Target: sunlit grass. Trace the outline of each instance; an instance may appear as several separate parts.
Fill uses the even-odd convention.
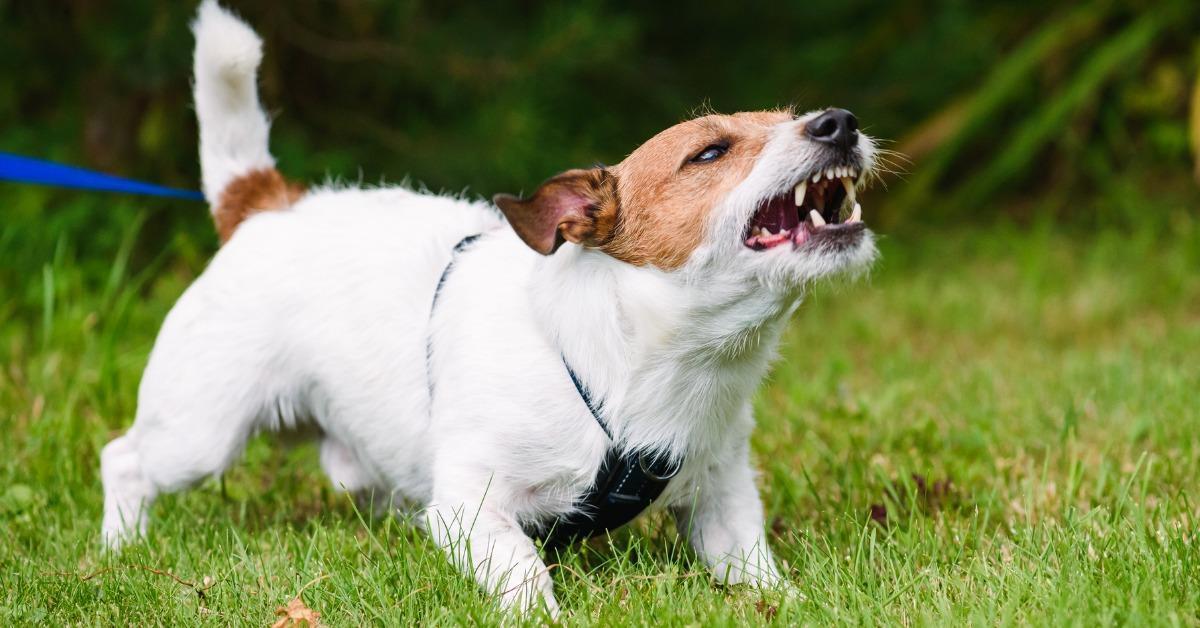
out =
[[[899,623],[1196,624],[1200,610],[1200,540],[1196,535],[1200,470],[1200,226],[1185,218],[1170,231],[1065,233],[1054,230],[996,228],[885,237],[882,262],[869,280],[849,286],[824,286],[802,307],[785,339],[783,357],[757,400],[760,425],[755,440],[772,540],[799,593],[792,596],[715,587],[661,518],[650,518],[612,540],[551,559],[565,622],[585,624]],[[163,315],[204,262],[189,240],[177,240],[163,252],[135,255],[141,224],[133,220],[120,238],[104,247],[71,230],[53,241],[29,243],[9,229],[0,238],[0,256],[8,266],[0,331],[0,480],[0,620],[58,624],[264,624],[304,586],[303,600],[334,625],[497,622],[501,617],[424,536],[399,520],[363,516],[351,500],[328,489],[310,445],[282,449],[260,438],[225,479],[158,502],[151,537],[114,560],[97,550],[101,500],[97,450],[131,422],[140,372]]]

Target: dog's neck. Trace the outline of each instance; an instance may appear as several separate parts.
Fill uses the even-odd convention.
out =
[[[799,301],[799,294],[771,292],[755,282],[711,272],[688,274],[686,270],[669,274],[650,267],[633,267],[593,250],[569,246],[535,264],[531,283],[534,309],[547,336],[602,405],[601,416],[624,447],[647,447],[677,455],[691,455],[710,450],[723,441],[767,371],[785,322]]]

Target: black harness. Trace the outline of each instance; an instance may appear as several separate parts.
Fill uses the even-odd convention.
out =
[[[596,403],[591,393],[563,357],[566,372],[582,400],[610,443],[593,484],[576,502],[573,512],[559,518],[548,528],[531,531],[531,535],[543,539],[545,546],[557,548],[572,542],[616,529],[637,517],[662,493],[671,478],[677,474],[683,462],[642,450],[621,451],[617,447],[611,431],[600,414],[601,404]],[[451,258],[436,284],[431,307],[431,318],[436,307],[438,298],[457,256],[478,239],[479,233],[464,238],[454,247]],[[427,360],[432,354],[432,337],[427,342]],[[433,383],[430,375],[430,392],[432,397]]]

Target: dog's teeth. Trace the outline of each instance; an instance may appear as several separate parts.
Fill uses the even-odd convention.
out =
[[[807,181],[802,181],[796,185],[794,189],[795,201],[795,206],[800,207],[802,204],[806,194],[807,185]]]
[[[772,234],[764,227],[760,227],[758,236],[759,235],[762,237],[768,237]]]
[[[850,217],[847,221],[847,223],[856,223],[861,221],[862,211],[861,205],[855,201],[853,208],[852,213]]]
[[[847,176],[841,177],[841,181],[846,193],[847,197],[852,204],[857,204],[855,189],[851,179]]]
[[[819,182],[821,178],[821,173],[819,172],[815,174],[812,177],[811,182],[815,183]]]
[[[826,225],[825,221],[821,214],[815,210],[810,210],[810,217],[814,226],[817,227],[821,227]]]

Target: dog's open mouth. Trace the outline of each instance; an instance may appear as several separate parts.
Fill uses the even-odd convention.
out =
[[[789,242],[798,247],[826,235],[846,235],[850,232],[860,232],[864,230],[861,205],[857,202],[854,185],[859,175],[858,169],[853,167],[830,167],[804,178],[792,190],[764,202],[751,220],[744,241],[746,247],[758,251],[770,249]],[[848,216],[842,221],[842,214],[848,212]]]

